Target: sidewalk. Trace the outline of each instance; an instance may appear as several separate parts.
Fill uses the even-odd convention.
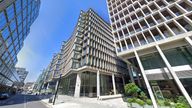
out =
[[[127,103],[123,102],[122,98],[121,98],[106,100],[100,101],[102,100],[98,100],[95,98],[88,98],[84,97],[80,98],[76,98],[68,96],[59,96],[59,99],[57,100],[61,100],[59,102],[57,101],[55,105],[52,105],[52,103],[48,103],[48,99],[42,99],[41,101],[46,104],[51,108],[128,108],[127,105]],[[64,101],[61,101],[62,100]]]

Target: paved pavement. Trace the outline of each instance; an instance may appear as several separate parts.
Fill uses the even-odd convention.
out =
[[[42,99],[43,102],[47,104],[53,108],[128,108],[127,105],[127,103],[123,102],[122,98],[121,98],[106,100],[101,101],[96,99],[97,98],[85,98],[87,97],[76,98],[69,96],[63,95],[59,95],[61,96],[58,96],[56,101],[56,105],[51,105],[53,104],[48,103],[48,99]]]
[[[16,95],[10,98],[11,99],[4,100],[0,100],[0,108],[49,108],[46,106],[47,105],[42,102],[41,101],[38,97],[39,96],[31,95],[17,94],[19,95]]]

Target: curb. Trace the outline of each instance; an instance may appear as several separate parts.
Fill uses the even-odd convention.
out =
[[[42,101],[42,99],[40,99],[40,102],[49,108],[53,108],[53,105],[51,105],[46,102]]]

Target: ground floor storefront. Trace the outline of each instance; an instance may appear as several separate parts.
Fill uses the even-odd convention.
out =
[[[98,98],[101,96],[111,95],[122,94],[124,91],[124,86],[125,82],[124,80],[124,76],[112,73],[107,73],[107,74],[99,72],[95,72],[85,71],[86,72],[76,73],[71,73],[70,75],[61,78],[59,83],[57,95],[66,95],[76,97],[85,97],[94,98]]]

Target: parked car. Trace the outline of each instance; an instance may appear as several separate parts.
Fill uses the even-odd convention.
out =
[[[9,93],[3,92],[1,93],[0,94],[0,99],[6,99],[10,97]]]

